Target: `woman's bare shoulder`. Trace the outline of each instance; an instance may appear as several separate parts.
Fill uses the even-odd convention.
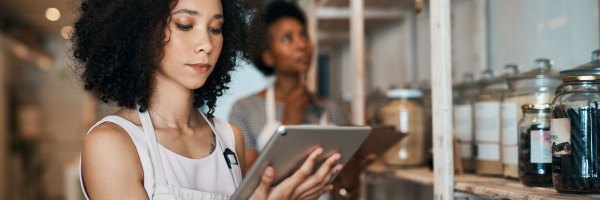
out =
[[[84,140],[82,151],[81,165],[87,191],[91,198],[98,195],[104,195],[103,193],[109,190],[121,187],[114,187],[120,185],[124,188],[136,188],[131,195],[136,196],[146,196],[144,192],[142,183],[143,177],[143,172],[137,150],[133,141],[125,129],[116,124],[110,122],[106,122],[96,127],[87,134]],[[126,189],[122,191],[115,191],[115,193],[124,194],[128,192]]]

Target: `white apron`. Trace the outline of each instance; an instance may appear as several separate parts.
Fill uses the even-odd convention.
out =
[[[138,108],[138,113],[145,133],[146,133],[148,145],[154,169],[154,174],[156,182],[156,188],[153,196],[148,198],[152,200],[227,200],[231,197],[227,195],[203,192],[171,185],[167,183],[163,167],[153,126],[148,112],[139,112],[139,105]],[[223,152],[236,188],[238,187],[241,182],[241,171],[239,167],[237,158],[235,154],[221,142],[220,137],[215,128],[202,112],[200,112],[203,117],[208,123],[221,147],[221,151]]]
[[[274,83],[268,85],[266,95],[266,103],[265,107],[266,113],[266,123],[257,138],[257,144],[256,148],[260,153],[262,151],[270,139],[274,134],[282,123],[276,119],[275,95],[274,87]],[[327,116],[327,112],[323,112],[321,116],[319,121],[319,125],[327,126],[325,125],[332,125],[328,120]]]

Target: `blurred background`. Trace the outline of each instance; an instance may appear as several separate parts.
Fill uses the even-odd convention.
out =
[[[82,199],[78,173],[79,154],[85,133],[99,119],[114,112],[118,108],[100,103],[86,94],[71,69],[70,36],[72,23],[76,16],[74,9],[78,3],[72,0],[0,0],[0,199]],[[567,69],[589,62],[591,52],[599,47],[598,0],[451,0],[453,82],[459,83],[465,73],[479,74],[487,69],[502,70],[506,63],[519,63],[524,71],[532,70],[534,58],[545,57],[554,59],[556,71]],[[392,88],[427,88],[431,73],[428,1],[418,0],[364,0],[365,40],[365,84],[367,121],[375,110],[370,105],[382,96],[382,92]],[[355,66],[352,62],[350,23],[351,13],[348,0],[296,0],[306,11],[312,25],[311,33],[318,50],[313,81],[313,89],[345,106],[349,114],[355,85]],[[215,116],[227,119],[232,105],[236,100],[263,89],[268,81],[248,63],[241,63],[232,77],[231,88],[218,102]]]

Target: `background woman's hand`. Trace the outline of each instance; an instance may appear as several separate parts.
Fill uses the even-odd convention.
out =
[[[255,200],[271,199],[276,200],[284,199],[287,200],[293,200],[314,199],[334,188],[331,184],[328,184],[332,176],[342,169],[342,164],[336,164],[341,155],[337,153],[329,157],[315,173],[311,174],[317,159],[322,153],[323,149],[319,147],[311,153],[307,159],[299,169],[290,177],[284,180],[275,187],[271,187],[275,173],[273,167],[267,167],[264,172],[259,186],[250,199]]]

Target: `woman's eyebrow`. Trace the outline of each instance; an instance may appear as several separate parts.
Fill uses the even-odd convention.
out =
[[[224,15],[220,14],[216,14],[212,17],[215,19],[223,19],[224,17]]]
[[[173,15],[180,14],[185,14],[183,13],[188,14],[193,16],[197,16],[200,14],[197,11],[185,9],[183,9],[178,11],[177,11],[173,13]]]

